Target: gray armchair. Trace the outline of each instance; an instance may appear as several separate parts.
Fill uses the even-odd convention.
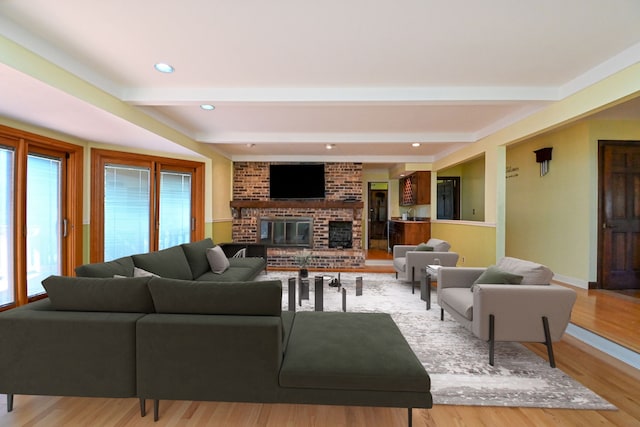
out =
[[[428,265],[439,264],[443,266],[456,267],[459,255],[454,252],[449,252],[450,244],[444,240],[436,239],[431,239],[423,245],[433,248],[433,251],[425,251],[415,250],[419,245],[395,245],[393,248],[393,263],[396,274],[396,279],[412,282],[412,293],[414,290],[416,281],[420,281],[422,269]]]
[[[438,282],[437,295],[443,321],[445,311],[479,338],[490,343],[489,363],[494,366],[494,342],[499,341],[538,342],[546,343],[550,366],[555,367],[552,343],[560,340],[568,325],[572,309],[577,296],[575,291],[566,287],[550,284],[553,274],[548,268],[540,264],[514,258],[504,257],[496,265],[489,268],[440,268],[438,272]],[[520,280],[520,284],[505,284],[515,282]]]

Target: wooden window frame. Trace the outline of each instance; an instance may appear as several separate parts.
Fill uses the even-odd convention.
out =
[[[195,220],[191,232],[191,241],[196,241],[204,238],[204,180],[205,164],[201,162],[109,150],[99,149],[91,149],[91,191],[90,256],[90,262],[104,262],[104,169],[106,165],[111,164],[149,167],[152,181],[150,190],[152,194],[149,213],[150,217],[150,251],[158,251],[158,238],[157,234],[159,205],[159,177],[161,171],[192,172],[192,197],[191,204],[192,216]]]
[[[64,158],[64,178],[61,198],[62,202],[62,215],[67,221],[67,236],[62,239],[61,256],[61,274],[66,275],[72,275],[76,266],[82,264],[83,229],[82,225],[83,213],[83,172],[84,150],[82,146],[72,144],[29,132],[0,125],[0,144],[13,147],[15,159],[14,170],[14,204],[13,208],[14,220],[13,228],[14,236],[13,242],[14,258],[14,304],[0,308],[5,309],[26,304],[32,301],[46,297],[46,293],[29,298],[27,294],[26,251],[26,221],[27,157],[30,153],[51,155]]]

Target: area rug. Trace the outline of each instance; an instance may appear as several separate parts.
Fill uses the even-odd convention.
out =
[[[412,294],[410,284],[397,281],[392,273],[340,273],[340,282],[347,292],[346,307],[349,312],[383,312],[390,313],[410,345],[431,377],[431,388],[434,404],[515,407],[559,408],[601,410],[616,410],[614,406],[558,369],[551,368],[546,360],[538,356],[519,343],[496,343],[495,354],[495,367],[488,364],[489,344],[477,338],[445,313],[445,321],[440,321],[440,308],[437,304],[435,290],[432,291],[432,308],[427,311],[418,289]],[[324,311],[342,311],[342,294],[338,288],[328,286],[331,280],[337,278],[337,274],[323,274]],[[287,281],[289,277],[297,277],[295,272],[270,271],[259,276],[259,280],[279,279],[283,284],[283,310],[288,309]],[[296,311],[314,310],[314,277],[321,274],[312,272],[309,278],[310,286],[309,299],[296,304]],[[356,296],[355,277],[363,277],[363,291],[361,296]]]

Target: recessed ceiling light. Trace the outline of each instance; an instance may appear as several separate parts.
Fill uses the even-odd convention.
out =
[[[214,106],[210,104],[202,104],[200,107],[201,109],[210,111],[215,109],[215,106]]]
[[[249,148],[252,148],[256,145],[252,143],[248,143],[245,145]]]
[[[335,146],[335,144],[326,144],[326,146],[325,146],[327,150],[330,150],[334,148]]]
[[[412,147],[418,147],[422,144],[419,143],[412,143]]]
[[[174,67],[166,63],[156,63],[155,65],[154,63],[154,68],[158,71],[164,73],[173,73],[174,71]]]

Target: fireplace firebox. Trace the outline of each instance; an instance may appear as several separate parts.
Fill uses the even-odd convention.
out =
[[[298,217],[276,218],[268,217],[259,219],[260,242],[269,246],[284,246],[307,247],[312,247],[313,237],[313,218],[307,218]]]
[[[329,221],[329,248],[337,248],[350,249],[353,245],[353,221]]]

